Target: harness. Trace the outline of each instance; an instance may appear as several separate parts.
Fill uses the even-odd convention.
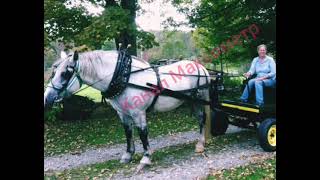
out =
[[[161,92],[162,87],[160,83],[160,79],[158,69],[158,67],[153,67],[154,72],[155,70],[157,81],[157,86],[158,88],[156,89],[161,91],[158,93],[157,92],[151,104],[147,109],[147,113],[148,112],[152,111],[150,110],[153,109],[154,105],[156,102]]]
[[[160,79],[158,71],[158,67],[153,66],[146,68],[136,70],[131,72],[131,68],[132,60],[131,55],[127,54],[126,50],[121,50],[118,55],[117,62],[113,76],[109,86],[107,90],[103,92],[101,92],[102,98],[102,102],[105,102],[105,98],[109,99],[117,96],[121,94],[127,86],[130,86],[135,88],[148,90],[151,91],[155,90],[154,88],[150,88],[133,84],[128,82],[131,74],[143,71],[149,69],[153,69],[155,72],[157,80],[157,86],[160,87]],[[153,99],[152,103],[147,110],[148,111],[152,110],[151,109],[154,105],[158,98],[160,93],[156,93],[155,97]]]
[[[198,71],[198,75],[186,75],[189,76],[193,76],[198,77],[197,81],[197,85],[195,88],[187,89],[188,90],[173,91],[168,89],[164,89],[161,84],[160,79],[159,73],[158,66],[152,66],[145,68],[139,69],[131,72],[131,66],[132,60],[131,56],[126,53],[126,50],[121,50],[118,57],[116,67],[111,81],[108,90],[104,92],[101,92],[102,96],[102,101],[103,103],[105,98],[113,98],[121,94],[127,86],[129,86],[138,89],[154,92],[156,92],[151,104],[147,109],[147,112],[151,111],[154,107],[154,106],[160,95],[165,96],[169,96],[180,99],[185,99],[190,101],[194,101],[203,104],[209,104],[208,101],[198,99],[198,90],[208,88],[210,84],[206,78],[206,84],[200,86],[200,78],[203,77],[209,77],[205,75],[200,75],[199,67],[196,65]],[[131,74],[143,71],[148,69],[152,69],[156,74],[157,84],[153,84],[149,83],[145,84],[150,87],[148,87],[130,83],[128,82]],[[193,94],[190,96],[183,94],[183,93],[191,92]],[[172,75],[172,73],[161,73],[164,74],[168,74]],[[201,68],[204,73],[205,74],[204,68]],[[176,75],[181,75],[180,73]]]
[[[115,70],[111,81],[109,87],[105,92],[101,92],[103,98],[113,98],[117,96],[122,93],[124,89],[125,89],[130,77],[131,66],[132,60],[131,56],[129,55],[123,50],[124,51],[119,51],[119,53]]]

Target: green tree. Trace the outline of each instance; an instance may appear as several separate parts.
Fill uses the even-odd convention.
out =
[[[65,42],[69,42],[73,41],[75,36],[81,32],[85,27],[89,26],[92,22],[92,16],[88,15],[84,7],[78,7],[68,8],[66,7],[67,1],[63,0],[44,0],[44,23],[45,37],[45,41],[54,41],[61,38]]]
[[[249,27],[250,25],[255,24],[259,27],[260,31],[256,39],[250,38],[246,41],[245,38],[241,38],[244,47],[238,46],[224,55],[218,57],[231,61],[235,61],[245,59],[250,59],[256,55],[256,46],[262,43],[268,45],[268,51],[275,54],[276,46],[276,0],[200,0],[198,6],[188,6],[193,2],[189,0],[172,0],[173,5],[177,7],[179,11],[187,15],[190,25],[197,28],[194,34],[194,38],[198,47],[202,48],[204,52],[208,54],[214,47],[218,47],[222,43],[226,43],[233,35],[237,35],[244,29]]]
[[[45,0],[45,4],[44,8],[45,14],[45,31],[49,40],[53,41],[57,39],[61,39],[67,43],[72,42],[77,46],[86,45],[93,49],[101,48],[101,47],[105,41],[114,41],[117,48],[119,48],[119,43],[121,43],[122,47],[126,47],[131,43],[131,47],[128,52],[133,55],[137,55],[137,48],[147,49],[158,45],[153,34],[143,31],[137,29],[137,25],[135,24],[136,12],[139,9],[137,0],[85,0],[81,2],[90,2],[96,5],[105,7],[102,15],[96,16],[90,15],[87,11],[85,7],[82,5],[70,8],[65,7],[72,2],[69,0]]]
[[[192,56],[196,56],[198,54],[198,50],[195,46],[194,41],[192,38],[192,36],[191,32],[173,31],[162,31],[160,32],[155,32],[156,38],[158,42],[159,40],[159,46],[148,50],[148,51],[144,52],[147,53],[150,58],[151,61],[155,61],[161,59],[179,59],[181,55],[182,57],[183,58],[188,58]]]
[[[116,48],[116,46],[114,42],[106,40],[102,46],[102,50],[115,50]]]

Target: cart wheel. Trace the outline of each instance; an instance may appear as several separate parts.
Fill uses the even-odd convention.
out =
[[[228,116],[224,113],[219,111],[212,111],[211,114],[211,132],[212,136],[216,136],[225,134],[225,133],[227,129],[229,124],[228,120]]]
[[[264,151],[271,152],[276,150],[276,119],[272,118],[267,118],[269,119],[265,119],[260,125],[258,129],[258,133],[260,145]]]

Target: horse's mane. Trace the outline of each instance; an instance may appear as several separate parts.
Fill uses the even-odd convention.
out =
[[[94,50],[96,51],[91,51],[87,52],[79,53],[79,60],[81,63],[83,73],[91,76],[92,77],[97,77],[97,69],[100,69],[97,67],[101,67],[102,64],[105,59],[104,57],[109,54],[109,55],[113,56],[118,57],[118,51],[112,50],[114,51],[108,51],[98,50]],[[132,56],[133,61],[136,60],[143,63],[147,65],[151,65],[148,62],[142,59],[135,56]]]
[[[145,64],[150,65],[148,62],[141,58],[135,57],[137,56],[132,56],[132,58],[141,62]]]
[[[113,50],[113,51],[96,50],[94,51],[83,52],[79,53],[79,61],[81,64],[83,73],[91,76],[92,77],[97,77],[97,68],[102,66],[104,60],[104,56],[110,53],[111,56],[113,56],[117,57],[118,55],[118,51]],[[132,56],[132,59],[143,63],[147,65],[151,65],[148,62],[142,59],[135,56]],[[67,59],[63,59],[59,58],[58,60],[53,63],[52,67],[56,67],[64,61]]]

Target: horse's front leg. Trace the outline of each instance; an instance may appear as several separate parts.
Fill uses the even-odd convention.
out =
[[[127,148],[126,152],[122,155],[120,162],[123,163],[127,163],[131,161],[133,156],[135,152],[135,148],[133,136],[133,121],[131,117],[123,114],[122,113],[118,113],[120,117],[122,124],[124,128],[127,142]]]
[[[151,163],[151,153],[152,153],[149,145],[148,136],[148,130],[146,118],[146,112],[144,111],[140,111],[142,112],[136,113],[138,114],[134,117],[133,118],[137,128],[138,129],[138,133],[142,142],[144,151],[143,157],[140,161],[140,164],[146,165],[150,165]]]

